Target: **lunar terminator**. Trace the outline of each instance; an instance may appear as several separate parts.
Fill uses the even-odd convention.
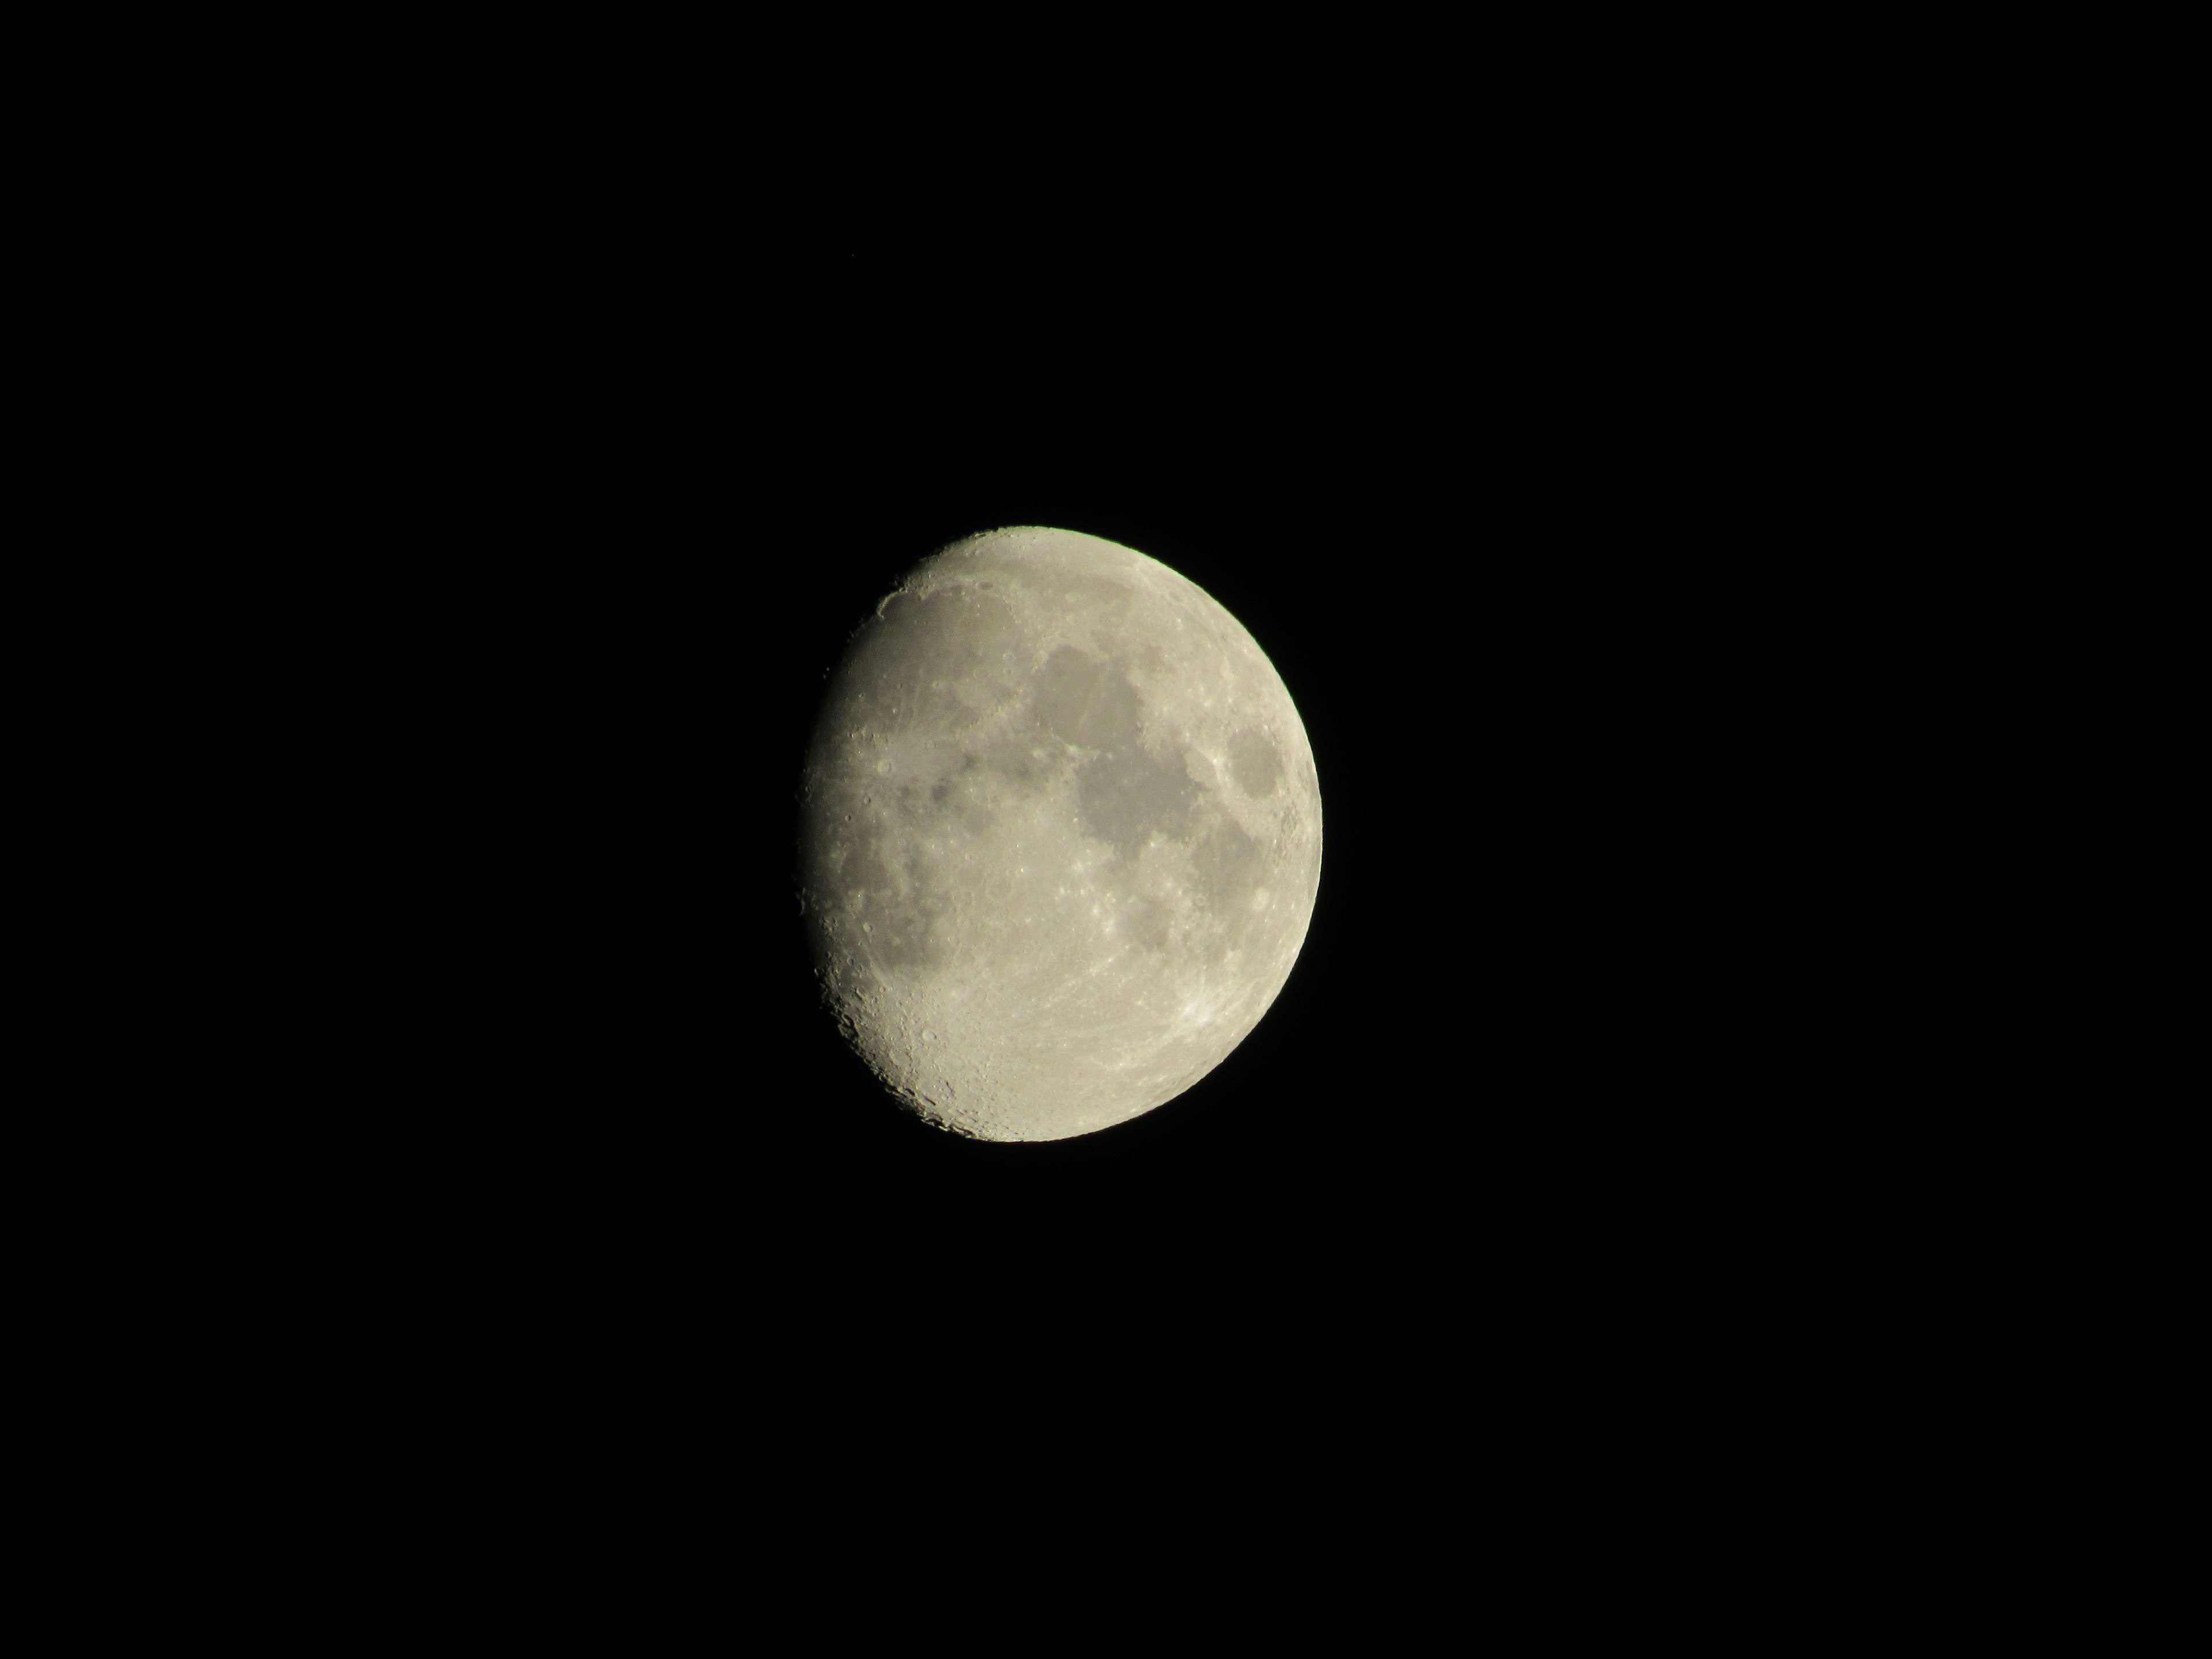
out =
[[[1318,889],[1322,827],[1317,779],[1305,732],[1283,682],[1250,635],[1212,598],[1164,564],[1116,544],[1068,531],[1023,526],[969,538],[921,562],[856,632],[825,692],[800,787],[800,893],[823,995],[849,1043],[903,1103],[943,1128],[990,1140],[1058,1140],[1135,1118],[1183,1092],[1219,1064],[1255,1027],[1286,981],[1306,934]]]

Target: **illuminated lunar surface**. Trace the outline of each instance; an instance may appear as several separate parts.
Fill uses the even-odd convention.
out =
[[[1065,531],[1023,526],[970,538],[921,562],[857,632],[828,689],[801,781],[800,893],[824,994],[848,1042],[900,1100],[941,1127],[992,1140],[1050,1140],[1090,1133],[1142,1115],[1188,1089],[1220,1063],[1260,1021],[1289,975],[1310,924],[1318,885],[1322,829],[1316,769],[1303,726],[1282,680],[1245,629],[1202,590],[1157,561],[1109,541]]]

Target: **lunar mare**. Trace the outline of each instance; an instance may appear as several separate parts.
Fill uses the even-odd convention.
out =
[[[1258,1023],[1285,983],[1305,936],[1317,892],[1322,842],[1320,795],[1308,739],[1286,688],[1255,641],[1216,600],[1164,564],[1114,543],[1066,531],[1022,526],[969,538],[920,563],[854,635],[825,694],[800,785],[800,892],[823,994],[848,1041],[901,1101],[944,1128],[991,1140],[1062,1139],[1127,1121],[1174,1098],[1213,1069]]]

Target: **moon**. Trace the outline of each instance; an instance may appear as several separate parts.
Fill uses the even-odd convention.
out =
[[[1018,526],[969,538],[920,562],[857,630],[831,678],[811,739],[799,791],[799,893],[823,994],[847,1041],[902,1103],[939,1127],[985,1140],[1049,1141],[1091,1133],[1147,1113],[1204,1079],[1252,1031],[1285,983],[1307,933],[1318,890],[1322,823],[1317,776],[1304,728],[1283,681],[1252,636],[1207,593],[1161,562],[1115,543],[1066,530]]]

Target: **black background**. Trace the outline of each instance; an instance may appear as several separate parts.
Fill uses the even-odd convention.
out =
[[[372,1064],[393,1102],[376,1153],[446,1255],[640,1333],[933,1331],[1173,1317],[1196,1339],[1260,1324],[1441,1352],[1482,1320],[1684,1331],[1690,1308],[1774,1294],[1779,1239],[1827,1200],[1861,1131],[1837,1113],[1847,1065],[1802,952],[1842,889],[1805,846],[1844,803],[1808,763],[1834,758],[1801,676],[1825,646],[1821,612],[1857,575],[1835,440],[1776,390],[1819,365],[1719,264],[1689,271],[1499,191],[1474,219],[1386,196],[1348,197],[1338,213],[971,234],[942,223],[704,224],[633,202],[639,234],[553,246],[568,263],[491,262],[472,306],[441,283],[419,329],[392,307],[356,348],[382,426],[346,463],[368,548],[362,580],[395,629],[376,684],[425,740],[391,750],[407,799],[366,887],[374,928],[411,953]],[[1145,1118],[1061,1144],[975,1145],[906,1117],[844,1048],[817,1001],[793,890],[795,787],[817,696],[849,632],[915,562],[967,533],[1028,522],[1099,534],[1161,559],[1221,600],[1269,653],[1300,708],[1320,770],[1326,846],[1312,931],[1276,1006],[1214,1074]]]
[[[279,210],[248,192],[265,258],[196,223],[217,296],[263,349],[247,365],[178,285],[180,362],[135,418],[198,428],[221,398],[249,408],[162,507],[202,539],[273,547],[213,596],[269,653],[229,663],[274,787],[249,824],[205,807],[281,912],[238,944],[266,980],[197,1086],[268,1081],[275,1106],[174,1113],[176,1138],[225,1177],[187,1184],[192,1224],[234,1232],[237,1273],[162,1263],[197,1297],[270,1274],[275,1388],[327,1373],[368,1402],[343,1419],[366,1460],[508,1461],[524,1492],[574,1492],[588,1470],[669,1472],[709,1550],[757,1518],[749,1483],[781,1462],[798,1497],[765,1523],[808,1548],[885,1523],[846,1502],[837,1458],[939,1460],[892,1502],[957,1491],[978,1448],[1014,1441],[1043,1484],[1148,1407],[1293,1517],[1328,1477],[1403,1479],[1401,1524],[1510,1467],[1579,1527],[1589,1491],[1641,1492],[1630,1533],[1664,1533],[1675,1495],[1707,1481],[1702,1423],[1785,1486],[1756,1425],[1773,1411],[1846,1460],[1880,1431],[1834,1427],[1810,1383],[1898,1391],[1837,1334],[1869,1306],[1930,1158],[1899,1034],[1942,1015],[1889,960],[1907,949],[1877,857],[1921,833],[1915,811],[1859,787],[1898,646],[1853,619],[1925,615],[1900,476],[1942,464],[1942,408],[1915,432],[1880,290],[1911,295],[1917,267],[1852,244],[1812,152],[1768,145],[1765,115],[1585,121],[1570,100],[1404,94],[1393,68],[1365,110],[1290,88],[1312,118],[1247,128],[1168,197],[1055,168],[975,203],[972,167],[878,145],[849,161],[823,154],[832,116],[724,131],[729,92],[577,108],[565,149],[537,121],[495,118],[465,142],[404,109],[349,125],[359,161],[314,155]],[[1029,522],[1093,532],[1156,556],[1219,599],[1266,648],[1297,701],[1318,763],[1327,840],[1312,931],[1274,1008],[1214,1074],[1144,1119],[1063,1144],[978,1146],[904,1117],[843,1048],[816,1000],[793,888],[795,786],[818,691],[848,631],[916,559],[974,531]],[[1087,124],[1031,96],[1021,111],[933,112],[999,165],[1042,125]],[[1930,1329],[1974,1291],[1966,1271],[1928,1299]]]
[[[1628,349],[1556,249],[1502,269],[1495,251],[1421,234],[1326,248],[1231,235],[1161,260],[1054,246],[1027,264],[951,244],[823,234],[730,297],[698,287],[625,289],[616,328],[542,395],[502,402],[518,434],[459,441],[486,540],[453,598],[457,647],[498,638],[489,723],[459,746],[459,782],[493,805],[481,876],[509,985],[490,995],[529,1085],[467,1119],[477,1158],[537,1170],[514,1185],[531,1214],[630,1286],[741,1256],[757,1295],[818,1309],[825,1284],[877,1305],[1061,1306],[1038,1287],[1078,1281],[1179,1307],[1304,1305],[1325,1282],[1364,1297],[1461,1296],[1477,1265],[1499,1295],[1592,1255],[1629,1274],[1656,1240],[1699,1254],[1794,1194],[1771,1116],[1748,1104],[1784,1018],[1759,963],[1781,912],[1749,902],[1798,803],[1758,777],[1779,751],[1744,675],[1791,652],[1795,592],[1753,554],[1791,457],[1723,364],[1675,378]],[[1159,557],[1221,600],[1269,653],[1303,713],[1322,779],[1326,842],[1319,902],[1300,961],[1268,1018],[1212,1076],[1142,1120],[1063,1144],[971,1145],[905,1117],[844,1049],[816,1001],[793,890],[794,787],[816,699],[848,634],[915,561],[965,533],[1025,522],[1089,532]]]

